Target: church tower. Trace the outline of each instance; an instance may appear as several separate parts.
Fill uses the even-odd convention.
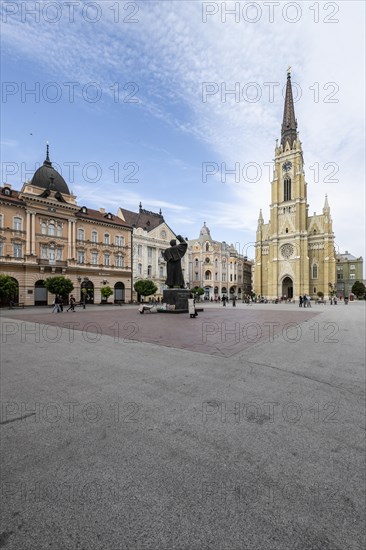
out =
[[[256,239],[256,259],[254,273],[254,290],[256,294],[270,298],[284,297],[292,298],[305,294],[315,297],[319,291],[327,295],[329,283],[335,283],[335,267],[334,238],[329,206],[327,198],[321,215],[308,216],[307,192],[307,184],[305,180],[302,144],[299,139],[292,92],[290,68],[287,73],[286,92],[280,144],[276,143],[273,179],[271,185],[270,219],[268,224],[264,224],[262,210],[259,215]]]

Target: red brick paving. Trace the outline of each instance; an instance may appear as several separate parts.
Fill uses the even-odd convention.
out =
[[[290,340],[301,337],[302,331],[301,325],[320,313],[301,309],[294,306],[294,310],[268,311],[253,308],[241,309],[208,308],[195,319],[191,319],[188,314],[155,314],[145,313],[141,315],[136,308],[114,308],[98,311],[95,308],[66,313],[53,314],[49,311],[32,313],[12,312],[11,318],[47,325],[59,326],[64,330],[70,330],[70,325],[75,330],[112,336],[116,341],[128,339],[209,354],[230,357],[259,342],[268,342],[272,337],[282,333]],[[90,333],[90,342],[94,337]],[[297,328],[292,328],[294,323]]]

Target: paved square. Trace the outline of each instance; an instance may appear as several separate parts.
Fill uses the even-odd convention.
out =
[[[9,549],[58,548],[83,549],[191,549],[336,550],[364,548],[364,486],[363,482],[365,422],[364,379],[364,302],[346,305],[314,307],[306,311],[295,305],[259,305],[221,308],[208,304],[196,320],[187,315],[139,314],[136,307],[94,307],[74,313],[53,315],[46,309],[2,311],[1,361],[2,519],[0,545]]]

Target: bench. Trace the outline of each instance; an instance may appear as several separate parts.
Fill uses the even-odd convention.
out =
[[[15,303],[11,302],[8,309],[11,309],[20,308],[24,309],[25,304],[23,303]]]

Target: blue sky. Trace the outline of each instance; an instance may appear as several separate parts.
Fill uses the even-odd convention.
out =
[[[365,46],[363,25],[365,8],[363,2],[269,2],[130,1],[68,2],[2,1],[2,100],[1,135],[2,179],[18,189],[44,159],[46,140],[50,143],[51,160],[60,170],[81,204],[117,212],[118,206],[135,210],[141,200],[144,208],[162,211],[172,230],[194,239],[205,220],[214,238],[236,244],[240,251],[252,257],[254,249],[247,245],[253,241],[260,207],[267,222],[269,215],[271,168],[276,138],[280,138],[287,65],[291,65],[294,94],[302,95],[294,105],[304,154],[310,213],[321,212],[326,192],[329,198],[338,248],[364,257],[365,218],[364,214],[365,134],[364,122]],[[240,176],[224,174],[236,166]],[[237,95],[223,92],[236,89]]]

